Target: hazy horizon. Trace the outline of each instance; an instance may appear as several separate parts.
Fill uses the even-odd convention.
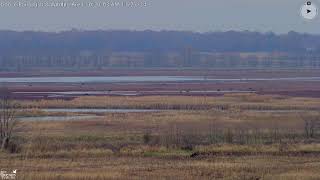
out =
[[[221,31],[218,30],[214,31],[204,31],[202,32],[189,30],[185,30],[165,29],[156,30],[148,29],[143,29],[139,30],[129,29],[85,29],[71,28],[69,29],[64,29],[53,31],[55,30],[40,30],[24,29],[20,30],[8,29],[0,29],[0,31],[4,31],[21,32],[29,32],[48,33],[59,33],[75,31],[83,32],[100,31],[108,32],[117,31],[127,31],[146,32],[150,31],[155,32],[186,32],[203,34],[218,33],[237,32],[243,32],[258,33],[265,34],[272,33],[276,35],[286,35],[291,32],[293,32],[301,34],[316,35],[320,35],[320,32],[316,33],[305,32],[301,32],[293,30],[291,30],[284,32],[265,31],[261,31],[241,30],[233,30],[233,29]]]
[[[124,7],[103,7],[59,8],[55,8],[5,7],[0,7],[0,16],[5,18],[0,19],[1,29],[5,30],[22,31],[37,31],[56,32],[70,30],[74,28],[82,30],[148,30],[159,31],[164,30],[201,32],[232,31],[247,31],[267,32],[271,31],[277,34],[281,34],[293,31],[303,33],[319,34],[320,21],[318,17],[311,21],[307,21],[300,17],[300,7],[306,2],[302,0],[293,1],[289,0],[276,1],[278,0],[261,1],[245,0],[229,0],[225,2],[214,0],[202,0],[198,1],[186,0],[182,3],[177,0],[172,0],[152,1],[145,1],[148,5],[134,8]],[[97,0],[94,2],[116,2],[114,1],[107,1]],[[313,2],[319,7],[320,1]],[[115,1],[118,2],[130,2],[128,1]],[[36,1],[30,0],[27,2],[34,2]],[[5,3],[11,1],[1,1]],[[137,2],[145,2],[143,1],[134,1]],[[6,19],[10,17],[10,20]]]

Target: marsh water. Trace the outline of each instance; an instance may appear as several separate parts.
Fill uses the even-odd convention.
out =
[[[52,109],[38,109],[45,112],[63,112],[80,113],[135,113],[142,112],[140,113],[147,112],[154,112],[161,111],[163,110],[149,109],[100,109],[96,108],[90,109],[91,108],[86,109],[78,108],[56,108]]]
[[[24,121],[62,121],[79,120],[83,120],[96,118],[101,116],[94,114],[97,113],[136,113],[155,112],[162,111],[164,110],[148,109],[100,109],[96,108],[90,109],[70,108],[55,108],[51,109],[38,109],[45,112],[57,113],[61,112],[66,113],[81,113],[85,115],[78,115],[58,116],[49,116],[29,117],[20,117],[17,119]]]
[[[38,109],[45,112],[54,112],[52,113],[60,112],[79,113],[79,115],[48,116],[30,117],[20,117],[17,119],[24,121],[62,121],[83,120],[88,120],[96,118],[103,117],[103,115],[99,115],[94,113],[141,113],[152,112],[171,111],[169,110],[145,109],[96,109],[98,108],[90,109],[83,109],[75,108],[71,109],[67,108],[59,108],[55,109]],[[307,110],[248,110],[248,112],[261,113],[271,113],[276,114],[291,113],[295,113],[299,112],[300,113],[307,112]]]
[[[80,120],[92,119],[98,117],[100,116],[91,115],[93,116],[82,116],[78,115],[80,116],[48,116],[32,117],[19,117],[18,120],[27,121],[63,121]]]
[[[194,82],[205,81],[228,82],[237,82],[242,81],[240,82],[257,81],[313,81],[317,82],[320,81],[320,77],[296,77],[274,78],[220,78],[216,78],[197,76],[118,76],[114,77],[108,76],[86,76],[80,77],[81,76],[77,77],[16,77],[12,78],[6,77],[1,77],[0,82],[5,83],[126,83],[159,82]]]

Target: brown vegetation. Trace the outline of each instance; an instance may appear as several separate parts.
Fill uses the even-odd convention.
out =
[[[19,146],[14,153],[0,153],[0,167],[9,170],[18,168],[18,177],[25,180],[38,179],[68,179],[72,180],[89,179],[95,180],[102,179],[230,179],[285,179],[308,179],[312,180],[319,179],[320,135],[318,124],[320,115],[318,107],[320,103],[319,99],[313,98],[294,98],[279,96],[263,96],[251,94],[234,94],[221,97],[187,97],[180,96],[174,97],[158,96],[136,97],[81,97],[71,101],[57,100],[27,101],[22,102],[23,107],[108,108],[150,108],[165,109],[165,111],[136,113],[105,113],[91,119],[71,121],[24,121],[17,128],[18,133],[14,140]]]
[[[109,108],[118,109],[122,108],[137,109],[154,109],[195,110],[218,109],[224,110],[228,109],[251,110],[320,110],[320,98],[297,98],[274,95],[241,94],[229,94],[221,97],[191,96],[150,96],[138,97],[116,96],[95,96],[79,97],[69,101],[60,99],[50,100],[22,101],[22,106],[26,108]]]

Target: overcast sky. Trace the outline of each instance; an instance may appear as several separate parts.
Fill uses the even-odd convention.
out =
[[[203,32],[212,31],[240,30],[263,31],[273,31],[277,33],[284,33],[290,30],[320,34],[320,15],[314,20],[309,22],[304,20],[300,17],[300,8],[306,0],[146,0],[148,6],[136,8],[121,7],[93,8],[88,7],[78,8],[32,8],[0,7],[0,29],[13,30],[31,30],[54,31],[67,30],[73,28],[88,30],[104,29],[102,30],[117,29],[146,30],[146,29],[157,30],[183,30]],[[92,0],[92,2],[107,2],[107,0]],[[314,3],[320,7],[320,0],[314,0]],[[78,2],[82,0],[65,0],[69,2],[73,1]],[[6,0],[12,3],[20,0]],[[24,0],[31,3],[37,0]],[[2,3],[7,1],[0,0]],[[118,2],[123,2],[123,0],[119,0]],[[54,0],[46,0],[50,2]],[[56,0],[60,2],[63,0]]]

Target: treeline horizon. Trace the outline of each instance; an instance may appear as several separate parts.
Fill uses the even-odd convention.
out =
[[[94,31],[85,31],[75,30],[56,32],[24,31],[18,31],[0,30],[0,56],[29,56],[72,55],[78,55],[84,52],[88,52],[98,55],[114,52],[180,52],[187,48],[191,48],[196,51],[201,52],[275,52],[298,53],[320,53],[320,35],[301,33],[291,31],[286,34],[276,34],[272,32],[263,33],[257,32],[243,31],[210,32],[202,33],[183,31],[153,31],[149,30],[143,31],[117,30],[112,30],[104,31],[100,30]]]

